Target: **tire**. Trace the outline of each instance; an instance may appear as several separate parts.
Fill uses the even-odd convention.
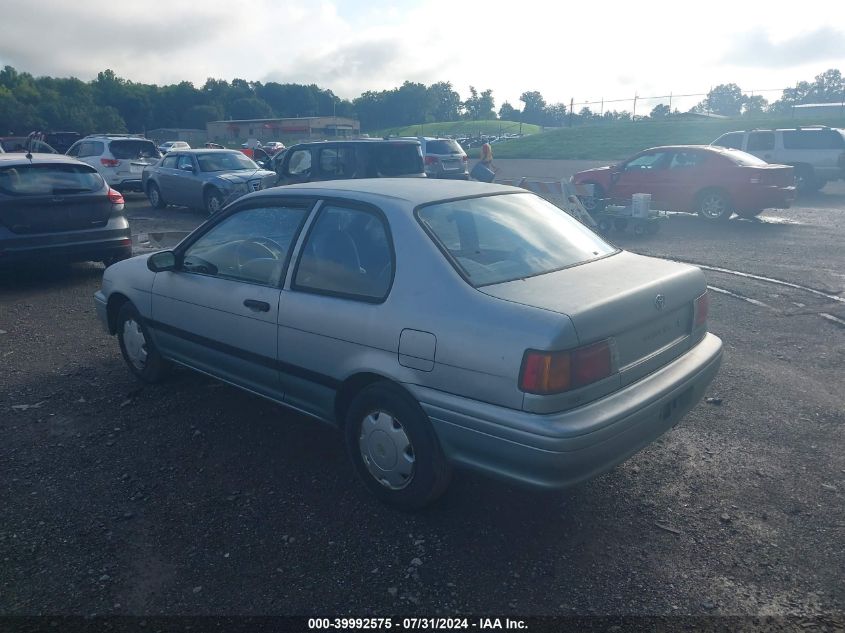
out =
[[[121,306],[117,316],[116,326],[119,345],[123,357],[130,370],[137,377],[142,381],[148,383],[156,383],[162,381],[170,372],[171,364],[161,357],[139,313],[132,303],[128,301]]]
[[[212,216],[219,212],[223,207],[223,196],[217,189],[211,188],[206,192],[204,197],[205,207],[208,216]]]
[[[804,194],[816,191],[821,187],[818,184],[818,180],[812,167],[808,165],[799,165],[794,167],[794,180],[797,194]]]
[[[409,511],[420,509],[436,500],[445,490],[451,478],[451,468],[445,457],[429,420],[418,403],[405,392],[389,382],[378,382],[365,387],[351,402],[346,415],[344,432],[348,452],[359,476],[372,493],[384,503],[398,509]]]
[[[583,184],[593,185],[593,196],[581,196],[580,199],[582,204],[587,212],[591,214],[601,212],[606,208],[606,203],[604,199],[605,193],[603,188],[599,185],[595,183],[585,183]]]
[[[161,194],[159,187],[154,181],[147,186],[147,196],[152,207],[158,209],[164,209],[167,205]]]
[[[731,217],[732,213],[729,200],[723,192],[717,189],[708,189],[703,191],[698,195],[697,204],[697,209],[699,216],[708,221],[726,221]]]

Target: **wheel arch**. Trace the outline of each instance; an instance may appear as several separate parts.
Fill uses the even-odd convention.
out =
[[[360,392],[370,385],[382,382],[388,383],[399,389],[409,397],[413,399],[413,396],[398,382],[383,375],[372,372],[359,372],[348,377],[342,382],[336,393],[334,404],[334,413],[337,426],[341,428],[345,425],[346,415],[353,400]]]
[[[128,302],[131,303],[131,300],[125,295],[119,292],[114,292],[109,297],[107,304],[107,317],[109,333],[113,335],[117,333],[117,317],[123,305]]]

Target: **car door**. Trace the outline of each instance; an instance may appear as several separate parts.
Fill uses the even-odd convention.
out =
[[[299,409],[331,420],[339,376],[332,372],[343,371],[352,357],[366,349],[369,354],[388,354],[371,343],[380,339],[384,322],[382,306],[392,286],[395,257],[389,226],[383,213],[372,207],[337,202],[324,204],[318,212],[299,250],[297,264],[291,275],[290,289],[283,292],[282,306],[279,312],[279,354],[286,402]]]
[[[657,204],[652,200],[652,206],[670,210],[687,211],[695,210],[695,197],[699,191],[715,182],[711,174],[713,170],[709,152],[691,149],[681,149],[674,152],[665,171],[666,176],[665,184],[662,188],[661,197]]]
[[[172,191],[168,201],[175,204],[193,207],[202,206],[202,203],[197,204],[195,192],[199,179],[197,175],[198,168],[195,160],[193,156],[189,154],[180,154],[177,160],[176,168],[172,173]]]
[[[278,173],[279,177],[279,185],[293,184],[305,182],[309,182],[312,178],[312,169],[314,162],[311,147],[301,147],[289,150],[282,163]]]
[[[173,190],[177,181],[176,175],[176,171],[179,155],[175,155],[167,154],[158,165],[150,168],[156,173],[154,179],[158,185],[163,197],[168,203],[175,202],[173,199]]]
[[[165,356],[272,398],[281,399],[283,394],[277,363],[277,323],[280,308],[285,308],[280,291],[292,248],[311,206],[304,203],[261,201],[227,215],[193,241],[177,251],[177,270],[156,273],[151,296],[151,326],[156,340]]]
[[[745,151],[754,155],[770,163],[775,162],[775,133],[772,131],[755,131],[748,134],[746,149]]]
[[[610,196],[615,204],[626,205],[631,204],[632,195],[636,193],[648,193],[652,195],[652,206],[658,208],[666,197],[668,182],[670,176],[667,169],[673,153],[671,150],[652,150],[640,154],[623,164],[618,172],[613,175],[614,179],[611,186]]]

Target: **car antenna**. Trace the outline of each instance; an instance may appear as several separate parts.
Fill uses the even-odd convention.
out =
[[[33,131],[28,135],[26,143],[26,152],[25,157],[31,162],[33,158],[32,153],[32,146],[34,138],[37,132]]]

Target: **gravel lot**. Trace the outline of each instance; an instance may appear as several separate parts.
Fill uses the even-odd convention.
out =
[[[443,501],[422,515],[399,514],[378,505],[355,479],[338,434],[271,403],[185,370],[162,386],[140,386],[124,366],[115,340],[100,330],[90,297],[98,287],[103,267],[89,264],[0,272],[0,604],[0,614],[212,614],[389,615],[507,614],[798,615],[842,623],[845,612],[845,259],[845,185],[838,182],[790,210],[765,213],[761,222],[735,220],[714,227],[684,214],[671,215],[655,237],[616,233],[610,238],[626,249],[724,269],[706,272],[713,289],[710,328],[725,341],[725,360],[708,396],[675,430],[615,470],[576,488],[553,494],[531,492],[460,472]],[[153,210],[137,195],[128,204],[133,233],[164,240],[201,222],[200,214],[182,209]],[[586,165],[558,161],[498,161],[504,177],[565,175]],[[794,287],[734,274],[744,272],[794,283]]]

